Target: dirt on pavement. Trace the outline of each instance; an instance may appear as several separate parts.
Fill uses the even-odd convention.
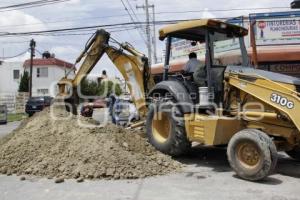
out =
[[[76,116],[71,115],[61,108],[54,108],[55,115],[58,119],[53,119],[51,109],[47,109],[24,121],[19,128],[0,140],[0,173],[9,175],[13,174],[22,175],[31,175],[50,178],[73,178],[81,180],[84,179],[132,179],[158,175],[162,175],[181,170],[181,164],[175,161],[170,157],[163,154],[157,151],[147,142],[143,131],[136,131],[128,130],[112,125],[108,125],[104,127],[95,127],[91,128],[80,125]],[[86,119],[81,119],[81,123],[88,125],[95,124],[94,120]],[[66,120],[63,119],[68,116],[71,117]]]

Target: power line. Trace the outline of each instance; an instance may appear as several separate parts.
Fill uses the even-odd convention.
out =
[[[20,53],[17,54],[17,55],[6,57],[0,57],[1,60],[3,60],[15,58],[27,53],[29,49],[25,49],[27,50]]]
[[[85,26],[79,27],[75,27],[59,29],[44,30],[28,32],[6,32],[0,33],[0,37],[11,36],[22,36],[39,35],[53,33],[63,33],[77,31],[82,31],[95,30],[101,28],[109,29],[125,27],[127,28],[130,27],[130,29],[133,25],[136,29],[137,25],[145,25],[148,23],[146,22],[127,22],[125,23],[109,24],[101,25]],[[176,19],[178,20],[173,20],[157,21],[153,24],[158,25],[160,25],[173,24],[178,22],[194,20],[196,19]],[[234,18],[216,18],[214,19],[225,20],[232,19]],[[244,22],[249,21],[249,19],[243,19]]]
[[[121,0],[121,2],[126,11],[130,18],[132,22],[133,23],[138,24],[141,22],[136,22],[134,18],[132,16],[126,5],[123,0]],[[138,30],[138,32],[143,40],[144,40],[144,41],[147,45],[147,42],[145,38],[144,37],[143,33]],[[139,26],[136,27],[139,28],[143,30],[143,28],[141,25]]]
[[[54,34],[47,34],[46,35],[44,34],[40,36],[51,36],[55,37],[64,36],[81,36],[94,34],[96,30],[94,31],[90,31],[89,29],[89,32],[83,33],[70,33]],[[137,28],[135,27],[130,28],[118,29],[109,31],[110,33],[121,32],[132,30],[136,30]]]
[[[59,29],[43,30],[39,31],[25,32],[8,32],[0,33],[0,37],[7,36],[22,36],[37,35],[51,33],[66,32],[75,31],[82,30],[80,31],[94,30],[100,28],[104,28],[109,29],[117,27],[126,27],[134,25],[135,25],[136,28],[136,25],[145,25],[148,23],[146,22],[129,22],[125,23],[110,24],[102,25],[86,26],[80,27],[76,27]],[[181,20],[176,20],[160,21],[156,21],[155,24],[160,25],[170,24],[183,21],[192,20],[194,19],[183,19]]]
[[[33,5],[38,4],[50,2],[54,1],[52,0],[38,0],[40,1],[36,1],[24,3],[17,4],[6,6],[1,6],[0,9],[16,8],[21,7]]]
[[[47,5],[55,4],[69,1],[71,0],[38,0],[40,1],[36,1],[27,3],[15,4],[13,5],[0,7],[0,12],[4,12],[18,10],[30,8],[39,7]]]
[[[126,0],[128,4],[130,9],[137,21],[138,23],[140,21],[138,17],[137,16],[137,15],[134,10],[130,2],[128,1],[130,0]]]
[[[127,14],[113,15],[103,16],[93,17],[83,18],[81,17],[76,19],[72,18],[62,18],[57,20],[51,21],[46,21],[42,23],[30,23],[20,24],[8,25],[0,26],[0,28],[18,27],[29,26],[47,24],[54,24],[68,22],[83,21],[96,19],[107,18],[114,18],[128,16],[128,12]],[[289,9],[289,7],[256,7],[258,8],[252,7],[254,8],[243,8],[229,9],[225,9],[213,10],[215,9],[209,10],[197,10],[177,11],[164,11],[156,12],[157,15],[170,14],[180,14],[191,13],[208,12],[206,11],[213,12],[221,12],[240,11],[260,10],[275,9]],[[134,14],[138,20],[138,15],[144,15],[144,13],[134,13]]]
[[[0,43],[3,44],[9,44],[9,45],[13,44],[17,44],[17,45],[25,43],[29,43],[29,41],[27,40],[25,41],[3,41],[5,42],[1,41]]]
[[[196,10],[178,11],[166,11],[158,12],[155,14],[180,14],[191,13],[208,12],[224,12],[239,11],[243,11],[260,10],[277,9],[290,9],[290,7],[255,7],[251,8],[240,8],[222,9],[211,9],[204,10],[206,9],[200,10]]]
[[[89,30],[99,28],[106,28],[119,27],[137,25],[144,25],[147,23],[145,22],[129,22],[125,23],[110,24],[102,25],[86,26],[80,27],[76,27],[59,29],[45,30],[40,31],[24,32],[6,32],[0,33],[0,37],[3,36],[12,36],[29,35],[37,35],[45,33],[49,33],[62,32],[70,31],[85,30]],[[156,23],[166,24],[174,22],[176,22],[176,20],[172,20],[170,21],[159,21]],[[183,21],[185,20],[181,20],[179,21]]]
[[[81,21],[85,21],[91,19],[95,19],[110,18],[114,18],[128,16],[128,14],[122,14],[120,15],[115,15],[101,16],[97,17],[79,18],[71,18],[73,19],[68,18],[64,18],[52,21],[45,21],[41,23],[30,23],[20,24],[8,25],[0,26],[0,28],[18,27],[37,25],[51,24],[55,24],[63,22],[70,22]]]

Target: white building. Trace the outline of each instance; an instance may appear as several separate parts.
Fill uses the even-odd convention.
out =
[[[48,56],[44,56],[43,58],[33,60],[32,89],[32,95],[35,96],[55,96],[57,91],[57,82],[68,74],[68,78],[73,78],[75,74],[75,70],[73,68],[73,64],[67,62],[53,57]],[[26,60],[24,64],[24,66],[25,70],[29,72],[30,70],[30,60]]]
[[[17,93],[19,86],[21,75],[23,72],[23,62],[8,62],[0,61],[0,94],[1,96],[8,95],[15,95],[15,93]]]

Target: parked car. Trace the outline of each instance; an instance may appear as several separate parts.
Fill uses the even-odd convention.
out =
[[[0,105],[0,124],[6,124],[7,122],[7,106],[5,105]]]
[[[97,99],[96,99],[92,102],[90,102],[84,103],[80,110],[81,110],[81,115],[85,117],[92,117],[93,115],[93,110],[95,109],[106,108],[107,106],[107,101],[104,99],[99,99],[101,98]]]
[[[52,102],[53,98],[48,96],[42,96],[40,97],[33,97],[29,98],[29,99],[26,104],[25,112],[30,116],[32,116],[34,113],[42,111],[45,108],[50,106]]]
[[[139,120],[140,118],[138,111],[135,106],[130,100],[122,99],[117,99],[116,103],[114,105],[113,112],[113,116],[117,125],[126,126],[130,124],[132,122]]]
[[[102,99],[98,98],[100,99],[95,99],[93,103],[93,108],[95,109],[102,108],[106,108],[107,106],[107,101],[104,99]]]

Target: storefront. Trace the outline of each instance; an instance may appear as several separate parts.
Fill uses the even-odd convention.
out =
[[[295,11],[291,12],[258,13],[257,13],[244,17],[239,17],[228,22],[249,28],[251,23],[256,22],[254,27],[258,56],[258,68],[266,70],[298,77],[300,78],[300,11]],[[197,52],[199,60],[204,60],[205,51],[204,44],[197,43],[192,45],[192,41],[175,40],[173,42],[171,58],[171,67],[170,72],[177,72],[181,71],[188,60],[188,54],[191,52]],[[238,39],[220,42],[214,46],[217,56],[216,58],[220,64],[225,65],[235,64],[239,65],[240,63]],[[250,59],[252,58],[252,51],[250,37],[250,33],[249,36],[245,37],[245,43],[248,50],[248,54]],[[159,64],[152,67],[152,74],[158,74],[163,73],[163,64]]]

